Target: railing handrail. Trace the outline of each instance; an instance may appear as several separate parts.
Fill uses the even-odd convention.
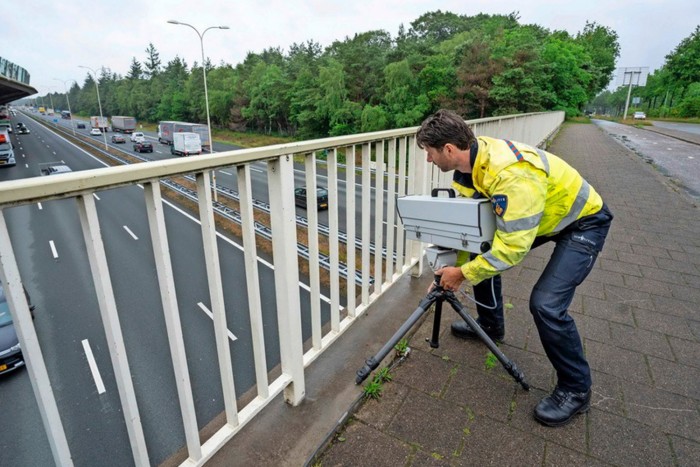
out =
[[[388,139],[415,134],[418,127],[407,128],[318,139],[300,142],[286,143],[256,148],[240,149],[180,159],[173,159],[120,166],[106,167],[43,177],[36,177],[8,181],[0,183],[0,208],[36,202],[38,200],[69,198],[86,191],[103,190],[144,182],[158,178],[176,176],[216,168],[262,161],[286,155],[309,153],[325,149],[347,147],[356,144],[366,144]],[[474,125],[541,114],[552,114],[547,112],[540,112],[514,116],[494,117],[467,121],[470,125]]]

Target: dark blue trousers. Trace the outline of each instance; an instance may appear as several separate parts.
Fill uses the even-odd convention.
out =
[[[532,248],[551,241],[557,243],[549,261],[531,293],[529,307],[535,321],[544,350],[557,373],[558,386],[565,390],[577,392],[587,391],[591,386],[590,369],[584,355],[581,339],[573,319],[568,312],[577,286],[581,284],[590,272],[604,244],[613,216],[605,204],[598,213],[581,218],[561,232],[553,236],[536,238]],[[483,281],[474,287],[474,299],[484,305],[476,305],[480,324],[487,326],[504,326],[504,317],[500,275],[491,279]]]

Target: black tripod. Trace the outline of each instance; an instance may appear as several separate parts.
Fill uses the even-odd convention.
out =
[[[455,296],[453,292],[444,290],[439,284],[441,276],[435,276],[435,287],[421,301],[418,307],[408,319],[401,326],[388,342],[380,349],[378,353],[365,361],[365,365],[356,372],[356,384],[362,383],[367,377],[389,353],[402,338],[430,307],[435,302],[435,310],[432,334],[429,344],[432,348],[439,348],[439,334],[443,301],[450,303],[455,311],[464,319],[497,358],[505,369],[525,390],[529,390],[529,385],[524,379],[524,375],[511,360],[506,357],[486,333],[480,327]]]

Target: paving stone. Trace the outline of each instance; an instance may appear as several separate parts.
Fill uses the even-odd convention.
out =
[[[498,362],[496,367],[488,370],[484,369],[480,370],[468,367],[460,367],[452,378],[444,396],[445,400],[467,407],[473,413],[487,414],[491,417],[503,421],[507,420],[517,383],[505,372]]]
[[[656,310],[667,315],[677,316],[689,319],[698,319],[700,315],[698,312],[700,305],[686,300],[678,299],[671,297],[653,297],[652,300],[653,307],[640,307],[640,308]]]
[[[697,381],[700,381],[700,369],[663,360],[652,357],[649,357],[649,362],[655,386],[670,392],[700,400],[700,386]]]
[[[574,319],[579,333],[582,338],[588,338],[602,342],[610,343],[611,337],[610,328],[611,322],[607,320],[591,316],[575,313],[571,313],[571,315]]]
[[[688,339],[692,338],[692,332],[689,330],[687,321],[683,318],[666,314],[662,312],[639,309],[634,309],[633,312],[636,322],[640,328],[649,330],[655,332],[677,337]]]
[[[618,260],[624,263],[629,263],[633,265],[641,265],[648,266],[652,267],[656,265],[654,258],[650,256],[641,254],[629,253],[621,251],[617,251]]]
[[[436,399],[421,392],[411,390],[399,412],[387,429],[386,433],[411,445],[418,445],[421,450],[432,453],[436,453],[444,457],[449,457],[461,446],[464,430],[469,424],[469,415],[462,407],[449,401]]]
[[[687,300],[697,304],[700,303],[700,281],[691,283],[688,287],[687,285],[673,284],[669,286],[671,289],[671,293],[673,297],[682,300]]]
[[[653,295],[657,295],[670,297],[672,294],[671,289],[669,284],[657,280],[653,278],[630,276],[626,276],[624,282],[625,282],[624,286],[634,290],[643,290],[648,291]]]
[[[677,284],[675,283],[686,284],[686,279],[687,274],[682,273],[659,268],[652,268],[644,266],[639,267],[642,271],[643,275],[646,280],[656,281],[660,283]],[[659,295],[668,296],[670,291],[670,287],[666,287],[664,294],[654,292],[654,295]],[[626,282],[627,286],[633,287],[634,282],[630,280]]]
[[[678,362],[683,365],[694,366],[692,367],[700,368],[700,344],[695,339],[691,340],[687,340],[669,337],[669,341]]]
[[[602,459],[614,464],[626,466],[650,466],[671,465],[672,454],[666,437],[660,432],[638,422],[592,408],[589,416],[590,446],[590,455]]]
[[[465,436],[464,447],[460,456],[453,459],[453,466],[493,466],[516,465],[541,465],[544,457],[545,443],[542,439],[493,420],[487,417],[477,415],[470,425],[469,430]]]
[[[689,329],[690,329],[696,340],[700,341],[700,321],[698,321],[688,320]]]
[[[680,467],[697,467],[700,456],[700,443],[698,443],[675,436],[671,436],[670,439],[675,455],[676,465]]]
[[[385,384],[381,397],[378,399],[369,399],[363,402],[362,405],[354,415],[354,417],[366,424],[379,430],[385,430],[398,411],[409,392],[409,387],[389,382],[391,383]]]
[[[451,465],[451,461],[454,456],[444,457],[439,454],[435,453],[427,453],[421,450],[417,450],[410,462],[410,466],[420,467],[418,466],[427,466],[446,467]]]
[[[625,405],[628,417],[646,425],[659,428],[665,433],[671,433],[700,442],[700,414],[697,403],[695,400],[643,385],[628,385],[623,387]]]
[[[639,303],[643,303],[651,300],[651,294],[645,291],[638,290],[606,284],[605,286],[606,294],[606,302],[609,303],[621,306],[629,306],[638,307]]]
[[[631,351],[590,340],[585,340],[586,357],[591,368],[604,373],[621,377],[629,381],[651,384],[649,372],[643,355],[637,352]]]
[[[591,406],[601,410],[613,413],[620,416],[624,415],[623,393],[622,389],[628,382],[615,375],[610,375],[602,372],[592,371],[592,379],[593,383],[592,387]]]
[[[418,389],[429,394],[439,397],[447,385],[453,370],[458,364],[451,361],[446,356],[445,358],[418,350],[409,353],[410,365],[403,365],[393,373],[396,381],[414,389]]]
[[[658,247],[647,245],[632,245],[632,249],[634,253],[641,255],[646,255],[658,258],[669,259],[671,258],[669,253],[667,249],[662,247]]]
[[[625,286],[624,275],[618,272],[615,272],[598,268],[594,268],[586,279],[586,281],[591,281],[600,283],[613,284],[619,286]]]
[[[583,297],[583,314],[605,320],[617,322],[629,325],[634,325],[634,316],[632,313],[632,304],[625,303],[620,300],[602,300],[590,297]]]
[[[348,459],[352,459],[351,466],[394,466],[404,464],[409,457],[411,450],[410,446],[400,440],[385,434],[360,422],[356,422],[348,425],[340,436],[344,441],[335,440],[321,458],[319,463],[325,467],[344,466],[350,465]]]
[[[680,256],[680,258],[665,259],[661,258],[656,258],[656,261],[658,268],[664,271],[671,271],[683,274],[691,274],[696,280],[699,273],[697,266],[698,265],[688,262],[687,255],[678,253],[672,256]]]
[[[546,467],[559,467],[563,466],[572,467],[602,467],[610,465],[594,458],[564,447],[558,445],[549,441],[546,445],[546,451],[544,465]]]
[[[597,262],[603,270],[608,271],[620,273],[625,275],[642,276],[641,268],[640,266],[628,263],[622,263],[615,258],[611,259],[607,259],[601,255]]]
[[[673,353],[665,335],[661,333],[616,323],[610,323],[610,329],[612,336],[612,340],[615,346],[649,355],[655,356],[669,360],[675,360]]]

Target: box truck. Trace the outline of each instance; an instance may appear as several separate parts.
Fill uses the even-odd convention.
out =
[[[112,130],[115,132],[131,133],[135,131],[136,127],[136,121],[135,117],[127,116],[111,116]]]
[[[171,154],[181,156],[185,156],[197,154],[201,154],[202,150],[201,140],[198,134],[193,132],[178,132],[173,134],[173,143],[171,147]]]
[[[96,128],[103,132],[107,132],[108,130],[109,125],[108,120],[106,117],[95,116],[91,116],[90,119],[91,128]]]
[[[207,125],[175,121],[159,121],[158,137],[160,143],[172,145],[173,143],[173,137],[174,133],[187,132],[197,133],[200,137],[201,144],[203,148],[209,148],[210,145],[208,129]]]

